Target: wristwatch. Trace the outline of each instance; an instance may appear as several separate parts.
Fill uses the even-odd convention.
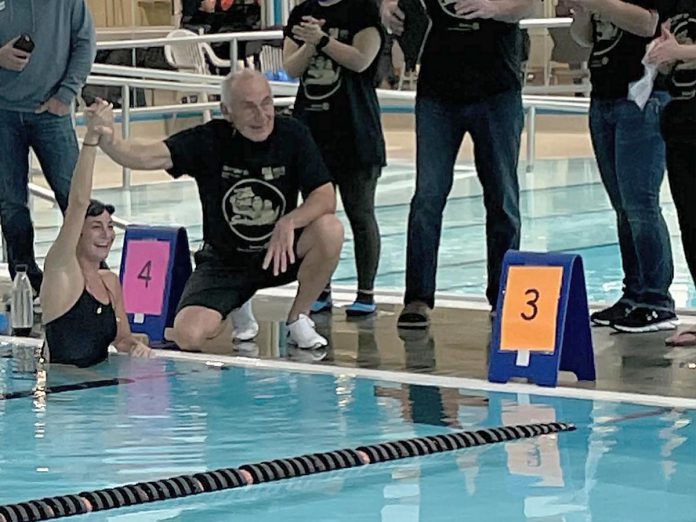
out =
[[[321,50],[328,45],[330,41],[330,37],[327,35],[323,35],[317,44],[316,47],[317,50]]]

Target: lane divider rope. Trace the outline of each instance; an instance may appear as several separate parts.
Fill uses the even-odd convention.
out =
[[[575,430],[575,425],[566,423],[545,423],[539,424],[521,425],[459,432],[400,440],[333,451],[243,465],[238,468],[227,468],[158,480],[131,484],[76,494],[51,497],[14,504],[0,506],[0,522],[34,522],[78,515],[212,492],[338,470],[427,455]]]

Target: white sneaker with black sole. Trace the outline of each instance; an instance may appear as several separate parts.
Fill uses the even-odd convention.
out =
[[[315,324],[307,315],[300,314],[297,320],[287,325],[288,332],[287,339],[288,344],[294,345],[302,349],[313,349],[328,346],[328,341],[322,336],[316,332]]]
[[[251,301],[250,299],[239,308],[234,310],[229,314],[233,325],[233,333],[232,335],[233,341],[240,341],[244,342],[253,340],[258,335],[259,329],[259,325],[254,316]]]
[[[636,307],[623,318],[615,321],[611,324],[612,328],[620,332],[629,333],[645,333],[672,330],[676,329],[680,321],[673,311],[663,310],[659,310],[643,307]]]

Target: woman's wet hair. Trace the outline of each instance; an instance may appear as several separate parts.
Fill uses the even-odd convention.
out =
[[[113,205],[107,204],[95,199],[91,199],[90,203],[86,212],[86,217],[96,217],[101,215],[105,210],[110,216],[115,212],[115,208]]]

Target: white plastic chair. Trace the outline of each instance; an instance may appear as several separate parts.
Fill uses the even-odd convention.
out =
[[[165,44],[164,49],[165,58],[171,66],[182,72],[186,72],[206,75],[210,74],[206,60],[207,57],[215,67],[226,68],[230,68],[230,61],[218,57],[208,43],[204,42],[180,42],[180,43]],[[166,38],[192,37],[199,36],[195,33],[185,29],[179,29],[169,32]],[[208,96],[206,92],[197,93],[203,103],[208,102]],[[203,112],[205,122],[211,120],[211,113],[209,109]]]

